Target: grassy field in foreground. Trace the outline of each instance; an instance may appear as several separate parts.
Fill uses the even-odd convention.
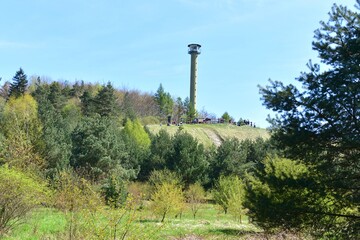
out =
[[[251,139],[255,139],[259,137],[266,139],[270,137],[269,132],[265,129],[259,128],[255,128],[248,126],[241,126],[241,127],[229,124],[184,124],[182,126],[183,130],[187,132],[197,139],[207,147],[213,144],[218,146],[226,139],[232,138],[236,138],[240,140]],[[147,125],[147,128],[154,134],[159,133],[160,129],[164,129],[171,135],[175,134],[178,131],[179,127],[174,125],[170,126],[162,125]]]
[[[125,229],[129,229],[125,239],[183,239],[190,235],[194,239],[246,239],[250,234],[258,232],[258,229],[248,222],[245,216],[242,223],[238,221],[231,215],[222,213],[215,205],[205,203],[194,220],[189,210],[185,211],[180,219],[169,215],[164,223],[159,222],[159,217],[154,216],[149,210],[144,209],[140,211],[136,211],[132,219],[126,218],[120,224],[117,231],[119,238],[124,233]],[[28,218],[25,223],[17,227],[5,240],[24,239],[69,239],[67,232],[68,230],[66,216],[62,213],[52,209],[43,208],[35,211]],[[91,220],[89,216],[80,216],[82,223],[90,219],[91,225],[87,231],[93,231],[97,228],[102,229],[102,227],[107,225],[104,215],[96,217],[93,214]],[[109,239],[109,237],[103,238],[98,238],[94,237],[93,239]],[[89,236],[82,238],[75,239],[89,239]],[[108,215],[110,210],[106,210]]]

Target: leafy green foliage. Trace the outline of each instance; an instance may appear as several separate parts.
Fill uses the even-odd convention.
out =
[[[59,172],[55,179],[55,185],[56,191],[54,200],[54,204],[56,208],[64,212],[65,216],[67,220],[66,232],[68,239],[76,239],[80,238],[83,234],[81,232],[83,225],[81,217],[83,212],[96,212],[98,207],[102,205],[101,199],[99,195],[93,188],[89,182],[83,178],[80,178],[75,172],[70,169],[66,169],[66,170]]]
[[[98,114],[105,117],[116,116],[118,111],[116,101],[115,89],[112,86],[110,82],[106,85],[101,87],[101,88],[97,94],[93,94],[90,90],[85,90],[80,97],[82,110],[83,114],[87,116],[90,116],[94,114]]]
[[[142,176],[146,179],[151,171],[156,170],[168,169],[174,172],[181,177],[183,183],[187,186],[198,181],[205,184],[208,181],[207,172],[209,165],[205,150],[202,144],[199,144],[196,139],[189,134],[185,132],[178,131],[172,138],[165,130],[161,130],[157,135],[152,137],[150,159],[142,164]]]
[[[79,124],[72,134],[72,148],[71,165],[76,168],[82,168],[89,172],[89,177],[96,180],[102,177],[112,169],[115,169],[119,167],[125,170],[133,171],[134,166],[128,160],[128,156],[125,148],[125,144],[121,134],[120,129],[116,126],[116,122],[106,117],[95,116],[93,117],[84,118]]]
[[[213,193],[214,199],[216,203],[220,205],[226,214],[229,210],[236,216],[240,217],[244,213],[243,206],[243,202],[245,194],[244,185],[240,179],[236,176],[221,176],[215,186]]]
[[[59,82],[52,82],[49,87],[49,93],[47,97],[50,102],[55,109],[59,111],[62,108],[66,101],[66,95],[63,94],[63,88]]]
[[[62,170],[68,166],[71,154],[72,145],[71,138],[71,133],[72,129],[68,121],[66,121],[60,113],[56,111],[49,101],[47,101],[42,103],[39,107],[39,114],[41,118],[43,127],[42,130],[43,148],[42,155],[47,163],[47,172],[51,177],[56,171]]]
[[[76,99],[72,98],[74,99],[69,99],[65,104],[61,110],[61,113],[62,117],[66,123],[66,124],[70,131],[73,131],[80,121],[82,117],[80,104],[78,99]]]
[[[213,181],[217,179],[222,175],[227,176],[233,174],[239,175],[243,175],[243,174],[247,168],[246,163],[246,153],[243,149],[238,139],[232,138],[234,139],[228,139],[223,142],[218,148],[213,161],[211,165],[212,172],[211,176]]]
[[[174,171],[181,176],[185,186],[187,186],[192,183],[198,182],[198,181],[203,183],[207,182],[207,172],[209,165],[207,160],[205,157],[205,153],[203,145],[198,143],[196,139],[189,134],[188,133],[179,131],[173,138],[173,151],[170,158],[168,158],[166,164],[169,169]]]
[[[141,168],[141,170],[139,176],[141,180],[145,179],[146,181],[150,175],[151,172],[155,170],[160,170],[165,168],[167,159],[170,157],[173,151],[173,144],[172,139],[168,133],[164,130],[160,130],[158,134],[154,136],[152,136],[150,148],[150,155],[148,159],[142,163]]]
[[[211,162],[210,167],[211,171],[210,176],[212,181],[216,181],[221,175],[225,176],[236,175],[243,178],[246,172],[250,172],[253,171],[255,166],[260,163],[265,158],[266,154],[270,154],[273,150],[271,150],[270,143],[266,141],[261,138],[258,138],[254,141],[248,139],[241,141],[235,138],[231,139],[227,139],[218,147],[216,152]]]
[[[154,96],[155,100],[157,103],[159,107],[160,111],[160,113],[164,115],[164,116],[168,116],[172,114],[174,102],[170,94],[165,92],[163,87],[161,83],[157,91]]]
[[[171,182],[165,182],[155,186],[156,189],[152,196],[153,203],[152,204],[152,208],[155,213],[161,216],[161,223],[165,220],[166,215],[171,214],[176,214],[181,212],[184,205],[184,195],[181,186]]]
[[[312,174],[308,167],[300,162],[278,157],[264,159],[264,167],[254,175],[247,175],[247,198],[246,205],[249,209],[249,214],[259,225],[267,230],[273,230],[278,228],[289,229],[301,229],[311,222],[313,227],[317,226],[322,223],[322,220],[327,220],[325,215],[314,218],[314,214],[331,210],[331,206],[333,199],[329,193],[325,198],[311,188],[320,184]]]
[[[184,105],[186,112],[186,120],[189,124],[190,123],[194,120],[197,115],[196,109],[194,107],[190,102],[190,100],[188,97],[184,99]]]
[[[264,105],[277,112],[279,117],[273,120],[273,133],[272,137],[278,148],[285,151],[286,156],[293,159],[302,159],[310,166],[314,166],[314,171],[320,175],[322,189],[315,189],[320,193],[334,192],[336,200],[332,201],[334,209],[324,214],[328,216],[328,223],[323,226],[337,230],[343,238],[359,238],[359,225],[360,215],[358,211],[347,214],[339,214],[345,208],[353,209],[360,205],[360,194],[358,185],[360,173],[359,163],[360,155],[360,128],[359,124],[360,114],[360,86],[359,82],[360,74],[359,44],[360,34],[360,14],[352,11],[342,6],[334,5],[330,13],[328,22],[321,22],[321,28],[315,31],[315,40],[312,48],[318,52],[322,62],[328,69],[320,72],[320,65],[309,62],[309,72],[303,72],[297,79],[302,86],[301,91],[293,85],[285,85],[278,81],[271,81],[271,86],[260,87],[260,92],[263,96]],[[343,224],[338,224],[338,218],[342,218]],[[342,238],[339,233],[335,238]]]
[[[148,181],[150,185],[150,186],[155,188],[158,185],[160,185],[166,182],[166,183],[170,183],[176,185],[182,186],[183,185],[182,181],[181,176],[174,172],[167,169],[162,169],[164,170],[156,170],[152,171]]]
[[[64,212],[71,214],[82,210],[88,208],[94,208],[101,203],[100,196],[93,190],[91,185],[88,181],[83,178],[79,177],[73,170],[69,169],[64,170],[59,172],[54,179],[54,186],[56,190],[54,201],[55,207]]]
[[[121,206],[125,201],[126,199],[127,193],[124,180],[119,176],[114,175],[116,174],[111,174],[106,178],[105,182],[106,183],[102,185],[102,192],[105,199],[105,203],[111,207],[113,208],[117,208]]]
[[[42,238],[52,236],[56,238],[69,238],[104,239],[138,235],[133,233],[129,234],[136,209],[148,211],[148,200],[157,200],[152,206],[154,211],[161,216],[162,220],[170,214],[185,214],[189,218],[195,218],[204,201],[204,191],[202,184],[208,183],[209,164],[208,160],[215,155],[215,145],[207,152],[195,137],[181,131],[170,135],[164,130],[155,136],[142,126],[137,117],[141,117],[144,122],[157,122],[165,116],[165,112],[172,114],[172,99],[169,93],[164,93],[164,107],[161,113],[157,109],[154,96],[133,91],[116,90],[110,85],[75,83],[72,87],[66,82],[54,82],[44,78],[34,77],[31,84],[21,96],[8,98],[8,90],[5,85],[0,91],[5,97],[0,99],[0,165],[6,163],[10,166],[48,177],[55,194],[53,206],[61,210],[67,225],[64,230],[59,230],[46,236],[42,235],[37,225],[33,223],[34,237]],[[185,112],[190,116],[195,116],[179,98],[177,113],[179,119]],[[142,187],[134,186],[128,193],[126,183],[136,178],[142,181],[149,179],[149,184],[142,182]],[[191,215],[185,206],[183,189],[187,189],[187,203],[192,211]],[[110,208],[103,205],[103,199]]]
[[[225,123],[229,123],[232,118],[231,117],[228,112],[225,112],[221,117],[224,121]]]
[[[72,144],[71,139],[71,134],[74,129],[80,120],[81,114],[79,104],[79,100],[69,99],[68,86],[58,82],[47,83],[39,78],[36,81],[36,87],[32,94],[32,96],[38,101],[38,116],[42,124],[42,130],[40,147],[41,151],[40,152],[46,163],[46,174],[51,177],[58,171],[63,169],[68,166],[71,153]]]
[[[137,116],[133,104],[134,103],[130,100],[132,99],[131,94],[132,93],[126,92],[124,95],[124,99],[122,104],[121,109],[123,113],[124,117],[124,126],[126,123],[127,119],[134,120],[138,117]]]
[[[27,94],[22,97],[17,98],[11,97],[6,103],[2,116],[2,131],[6,139],[5,144],[4,161],[8,163],[11,166],[16,166],[24,169],[31,168],[34,170],[43,167],[43,162],[38,153],[37,148],[40,142],[41,130],[42,127],[37,115],[37,111],[38,105],[34,98]]]
[[[48,202],[49,192],[44,183],[42,183],[37,179],[28,174],[22,172],[11,168],[5,165],[0,167],[0,237],[1,237],[10,230],[23,221],[27,213],[28,213],[41,203]]]
[[[80,97],[81,103],[81,107],[83,115],[88,116],[90,116],[94,111],[93,101],[93,97],[89,91],[84,91],[82,95]]]
[[[143,127],[138,119],[133,120],[127,119],[126,123],[123,130],[126,148],[129,155],[129,161],[132,162],[134,167],[136,167],[137,173],[141,170],[139,168],[146,165],[147,160],[150,153],[150,146],[151,142],[150,138],[148,134]],[[141,175],[139,179],[143,180],[145,176]]]
[[[14,137],[17,135],[23,135],[30,141],[34,142],[37,137],[38,137],[39,129],[41,129],[37,115],[38,105],[34,98],[27,94],[26,94],[21,98],[10,98],[7,102],[4,108],[3,115],[3,121],[2,128],[5,136],[9,138]]]
[[[116,100],[115,91],[110,82],[108,82],[106,86],[103,86],[99,92],[93,100],[95,112],[101,116],[112,116],[116,115]]]
[[[124,131],[127,136],[128,136],[137,143],[140,147],[145,148],[145,149],[150,147],[151,141],[149,136],[143,127],[138,119],[136,119],[133,121],[132,121],[129,119],[128,118],[124,127]]]
[[[174,105],[174,118],[177,123],[180,123],[181,121],[181,117],[182,119],[183,113],[184,115],[186,111],[186,107],[183,102],[181,98],[179,97],[178,97],[175,102]]]

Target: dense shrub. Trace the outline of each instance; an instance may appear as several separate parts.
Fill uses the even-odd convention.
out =
[[[0,237],[2,236],[23,220],[27,213],[42,203],[47,202],[50,193],[43,182],[42,184],[36,177],[8,167],[3,165],[0,169]]]

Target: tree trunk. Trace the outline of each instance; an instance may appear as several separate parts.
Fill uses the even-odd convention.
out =
[[[166,215],[166,212],[164,212],[162,217],[161,222],[165,222],[164,221]]]

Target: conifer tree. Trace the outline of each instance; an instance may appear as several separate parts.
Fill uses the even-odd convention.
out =
[[[302,86],[301,90],[293,85],[286,85],[279,81],[271,81],[269,86],[259,88],[265,106],[277,112],[277,118],[272,120],[273,126],[272,138],[279,149],[283,150],[287,157],[293,159],[300,159],[312,169],[314,175],[318,175],[320,183],[312,186],[314,192],[326,194],[331,193],[334,198],[329,204],[333,207],[328,211],[311,211],[311,207],[316,209],[317,203],[312,200],[308,210],[302,210],[313,213],[313,219],[321,219],[328,222],[320,227],[331,229],[335,235],[333,239],[360,239],[360,217],[360,193],[359,189],[360,171],[360,60],[360,13],[352,11],[343,6],[339,6],[335,4],[329,14],[329,20],[325,22],[320,22],[321,26],[315,33],[315,40],[312,48],[317,51],[322,63],[327,66],[321,72],[319,64],[308,63],[309,70],[301,74],[297,79]],[[308,226],[312,226],[313,221],[302,223]],[[360,9],[360,0],[356,6]]]
[[[16,98],[20,97],[20,96],[24,95],[25,92],[27,87],[28,82],[27,77],[22,68],[20,68],[19,71],[18,70],[13,78],[13,83],[11,83],[9,93],[9,97],[13,96]]]
[[[88,116],[90,116],[94,111],[93,97],[89,91],[84,91],[82,95],[80,96],[81,104],[81,108],[83,115]]]
[[[166,116],[170,115],[172,113],[174,102],[170,94],[165,92],[163,87],[161,83],[157,91],[154,96],[155,100],[157,103],[159,107],[160,111],[160,113]]]
[[[116,101],[115,90],[111,84],[112,83],[108,82],[107,85],[102,87],[102,88],[96,96],[93,101],[94,101],[94,106],[96,114],[97,113],[101,116],[112,116],[116,114]]]
[[[209,164],[205,156],[205,152],[203,144],[199,144],[197,140],[188,133],[184,132],[178,131],[175,135],[172,140],[173,144],[173,150],[170,156],[166,162],[168,169],[174,171],[181,176],[185,186],[189,186],[191,184],[196,182],[205,183],[207,182],[207,172]]]

